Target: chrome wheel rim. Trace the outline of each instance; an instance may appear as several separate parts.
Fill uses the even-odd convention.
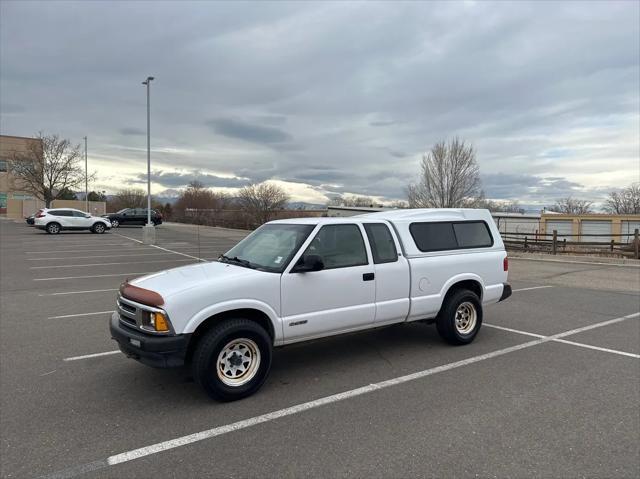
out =
[[[104,230],[104,226],[100,225],[96,225],[95,228],[95,229],[98,233],[102,233]]]
[[[58,226],[54,224],[49,226],[49,231],[52,233],[58,233],[59,229],[59,227]]]
[[[463,302],[458,307],[455,314],[455,326],[457,331],[461,334],[468,334],[473,331],[477,323],[477,312],[475,306],[469,302]]]
[[[228,386],[237,387],[245,384],[253,379],[256,375],[260,365],[261,359],[260,351],[257,345],[253,340],[246,338],[239,338],[231,341],[224,346],[218,356],[216,364],[217,375],[219,380]]]

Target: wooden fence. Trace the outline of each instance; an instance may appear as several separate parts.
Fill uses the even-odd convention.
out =
[[[639,230],[636,228],[631,242],[622,241],[623,238],[629,238],[630,234],[562,234],[563,239],[558,239],[558,233],[556,229],[551,233],[533,233],[503,232],[501,235],[506,248],[510,250],[549,253],[553,255],[566,253],[577,254],[588,254],[608,256],[622,256],[640,259],[639,250],[640,245]],[[607,238],[607,241],[598,241],[599,238]],[[576,238],[575,242],[566,238]],[[586,241],[582,240],[587,237]]]

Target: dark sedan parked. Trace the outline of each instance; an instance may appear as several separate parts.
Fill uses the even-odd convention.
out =
[[[35,224],[35,217],[44,210],[40,209],[37,212],[27,217],[25,217],[26,223],[31,226],[34,226]]]
[[[118,212],[105,215],[110,221],[113,228],[126,225],[144,225],[147,221],[147,208],[128,208],[118,211]],[[154,225],[162,224],[162,215],[154,210],[151,210],[151,220]]]

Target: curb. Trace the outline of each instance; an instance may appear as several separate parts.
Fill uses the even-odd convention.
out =
[[[561,263],[589,264],[610,266],[633,267],[640,268],[640,260],[638,260],[627,258],[614,258],[573,255],[560,258],[554,257],[549,257],[549,255],[532,254],[528,255],[508,253],[509,259],[531,261],[552,262]]]

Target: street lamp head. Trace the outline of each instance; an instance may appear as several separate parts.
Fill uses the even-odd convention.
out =
[[[141,83],[144,85],[148,85],[150,81],[154,80],[154,77],[149,76],[146,80]]]

